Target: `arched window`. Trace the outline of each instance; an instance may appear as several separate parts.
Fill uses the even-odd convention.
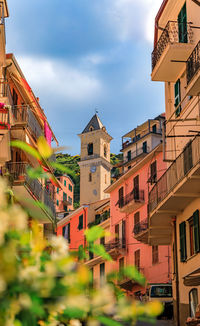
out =
[[[94,130],[94,127],[92,126],[90,126],[89,129],[90,132]]]
[[[190,290],[189,295],[189,299],[190,315],[191,317],[195,317],[195,314],[198,303],[198,292],[196,288],[192,288],[194,289]]]
[[[88,155],[93,155],[93,143],[89,143],[87,147],[88,151]]]
[[[104,144],[104,157],[107,157],[107,146],[108,145]]]

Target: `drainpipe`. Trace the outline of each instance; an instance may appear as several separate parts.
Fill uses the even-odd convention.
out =
[[[177,322],[177,326],[181,326],[180,323],[180,308],[179,310],[180,302],[179,285],[179,277],[178,262],[177,245],[177,234],[176,221],[176,217],[171,221],[173,221],[174,237],[174,250],[175,260],[176,278],[176,298],[177,304],[176,304]]]

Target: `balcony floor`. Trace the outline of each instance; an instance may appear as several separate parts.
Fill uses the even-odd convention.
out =
[[[200,92],[200,68],[193,77],[187,86],[186,91],[187,95],[194,96],[198,96]]]
[[[190,43],[177,43],[171,44],[169,43],[163,52],[161,56],[153,70],[151,76],[152,81],[157,81],[176,82],[180,73],[183,69],[185,66],[185,62],[188,58],[192,51],[194,47],[194,45]],[[185,61],[183,62],[172,62],[173,60],[176,61]]]
[[[124,213],[128,213],[129,214],[134,211],[138,209],[143,205],[144,205],[144,201],[142,200],[132,200],[131,202],[120,208],[120,212]]]

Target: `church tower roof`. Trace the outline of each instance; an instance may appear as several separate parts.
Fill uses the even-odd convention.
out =
[[[92,131],[98,130],[102,129],[103,125],[100,119],[97,115],[96,113],[91,119],[83,131],[82,134]]]

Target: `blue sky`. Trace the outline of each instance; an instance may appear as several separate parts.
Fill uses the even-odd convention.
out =
[[[121,147],[121,136],[147,119],[155,116],[164,111],[164,89],[161,83],[151,82],[150,78],[151,68],[151,54],[153,43],[154,18],[163,0],[16,0],[8,0],[8,4],[10,15],[6,22],[7,32],[7,52],[14,53],[29,83],[36,95],[40,98],[40,102],[57,137],[60,145],[70,146],[69,153],[77,155],[80,151],[80,142],[77,134],[82,132],[97,108],[101,120],[113,138],[110,151],[118,153]]]

